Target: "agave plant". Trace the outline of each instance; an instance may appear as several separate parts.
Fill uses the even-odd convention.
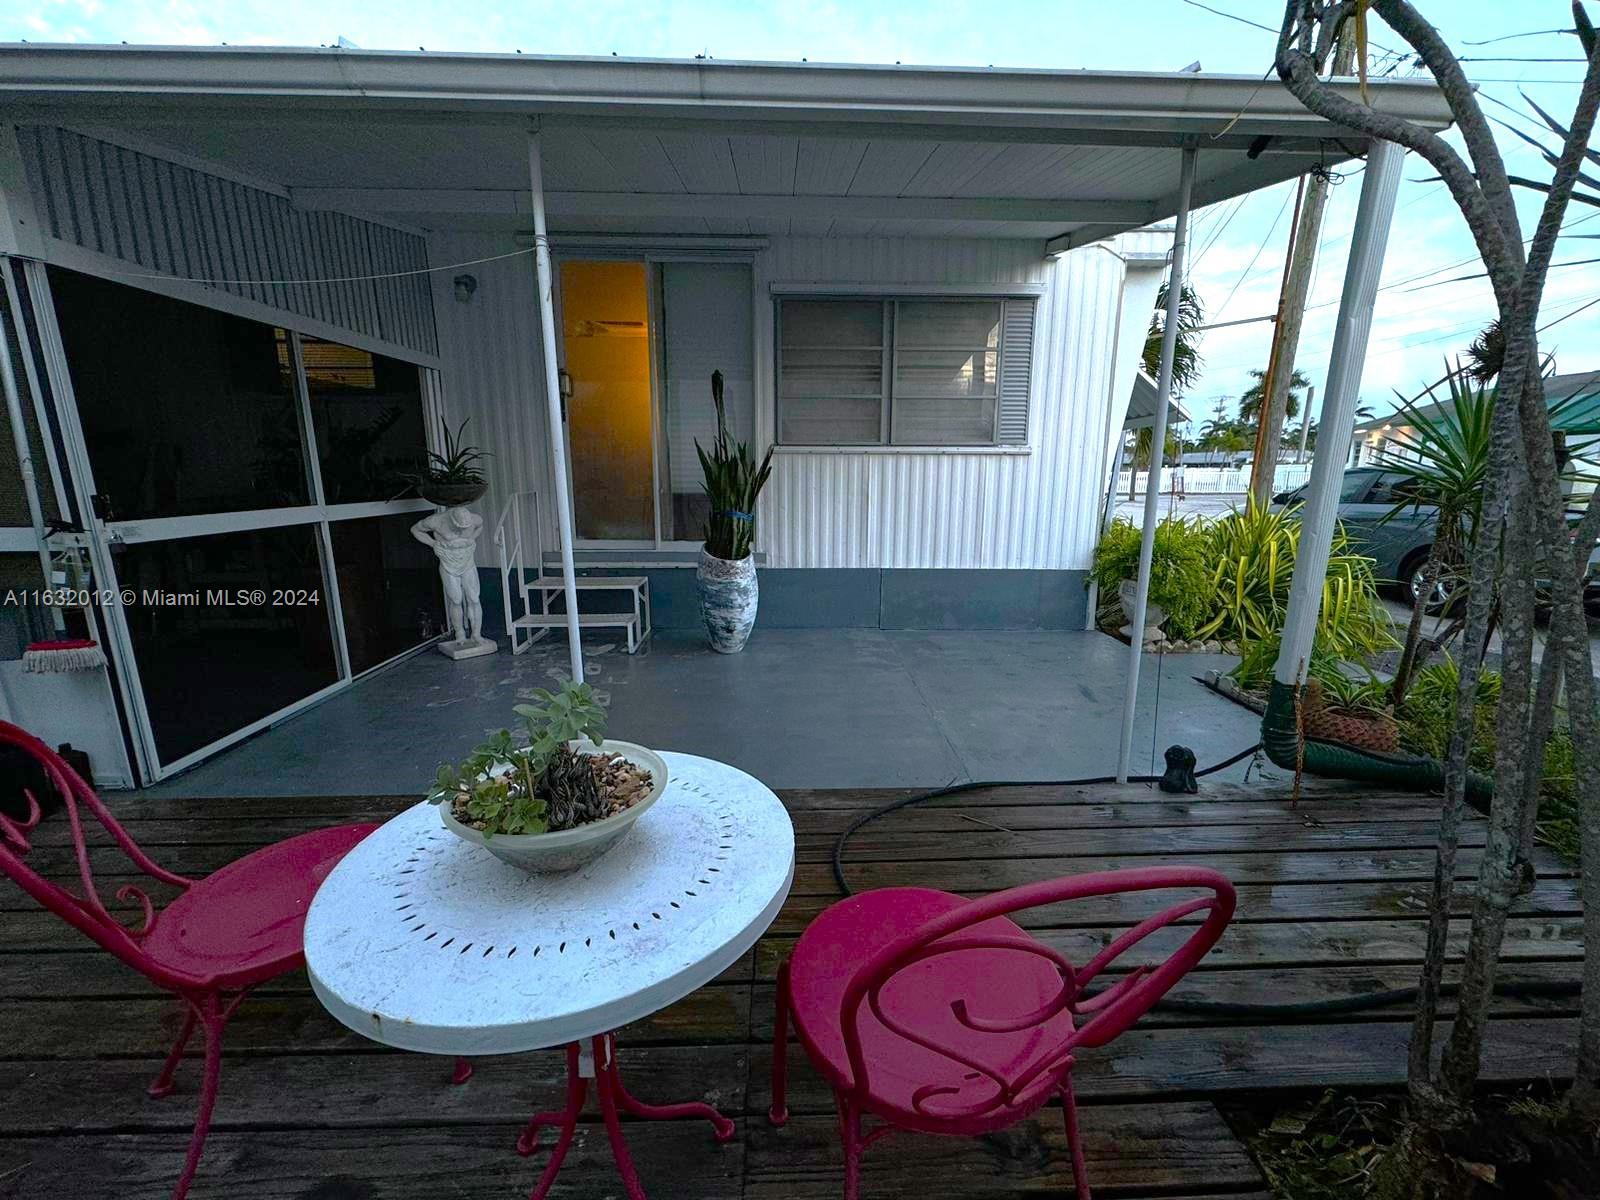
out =
[[[770,446],[758,466],[745,442],[731,442],[727,429],[722,372],[713,371],[711,383],[717,422],[717,436],[709,451],[694,442],[704,475],[703,489],[710,503],[711,514],[703,528],[706,552],[717,558],[733,561],[743,560],[752,552],[755,533],[756,508],[760,493],[769,479],[772,450]]]

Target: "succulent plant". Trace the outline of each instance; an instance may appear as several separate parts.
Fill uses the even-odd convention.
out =
[[[588,685],[566,681],[558,692],[535,690],[532,698],[540,703],[519,705],[513,710],[525,720],[529,742],[519,747],[508,730],[501,730],[476,747],[459,765],[442,764],[427,799],[434,804],[449,802],[455,815],[491,836],[495,834],[536,834],[569,828],[611,815],[613,800],[602,792],[591,757],[574,752],[568,743],[585,736],[598,747],[603,739],[606,713]]]

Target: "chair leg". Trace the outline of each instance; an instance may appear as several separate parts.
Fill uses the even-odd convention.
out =
[[[192,1036],[197,1023],[197,1015],[194,1007],[186,1005],[184,1021],[173,1047],[154,1081],[147,1088],[147,1094],[150,1098],[157,1099],[169,1095],[175,1090],[174,1075]]]
[[[776,987],[775,1020],[771,1082],[772,1102],[769,1112],[769,1122],[776,1127],[784,1127],[788,1118],[786,1102],[787,1050],[790,1016],[789,965],[786,960],[779,968]]]
[[[1070,1073],[1064,1079],[1061,1095],[1067,1139],[1070,1153],[1077,1200],[1092,1200],[1087,1177],[1085,1156],[1082,1145],[1074,1090]]]
[[[839,1126],[844,1156],[844,1200],[859,1200],[860,1180],[860,1163],[864,1148],[860,1127],[860,1115],[853,1103],[843,1092],[836,1090]]]
[[[233,1006],[225,1006],[219,997],[212,995],[199,1002],[198,1018],[203,1028],[205,1052],[204,1070],[191,1142],[182,1172],[172,1194],[172,1200],[184,1200],[198,1168],[211,1122],[220,1080],[222,1040],[224,1029]]]

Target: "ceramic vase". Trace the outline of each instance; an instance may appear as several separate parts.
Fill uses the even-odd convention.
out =
[[[759,589],[753,553],[738,561],[725,560],[711,555],[702,547],[697,568],[697,581],[701,611],[711,648],[720,653],[736,653],[744,647],[754,626],[759,600]]]

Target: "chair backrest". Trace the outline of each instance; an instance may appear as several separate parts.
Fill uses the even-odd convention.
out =
[[[1216,944],[1233,915],[1237,898],[1231,882],[1220,873],[1206,868],[1153,867],[1075,875],[1022,886],[966,903],[933,918],[881,948],[854,972],[841,1001],[841,1022],[855,1090],[866,1094],[871,1066],[864,1053],[861,1025],[864,1011],[901,1038],[964,1067],[967,1080],[986,1083],[969,1103],[946,1088],[928,1088],[914,1098],[919,1115],[941,1120],[972,1120],[1051,1090],[1068,1069],[1078,1048],[1104,1045],[1135,1023]],[[1021,954],[1053,965],[1061,981],[1055,995],[1027,1012],[1008,1014],[970,1012],[969,997],[945,996],[960,1037],[938,1037],[896,1018],[883,1002],[884,990],[901,974],[928,960],[972,951]],[[1201,894],[1174,902],[1118,935],[1080,967],[1033,936],[972,930],[987,921],[1037,907],[1093,897],[1156,891],[1187,891]],[[1180,946],[1158,964],[1138,966],[1105,988],[1090,993],[1089,986],[1111,963],[1153,934],[1199,912],[1206,914]],[[1031,1035],[1028,1053],[1002,1070],[984,1056],[985,1035]],[[924,1099],[939,1100],[937,1111],[922,1108]]]
[[[19,820],[0,814],[0,871],[19,885],[29,896],[110,952],[163,987],[180,990],[197,985],[198,981],[153,961],[140,945],[160,916],[146,891],[135,884],[123,884],[114,894],[116,900],[139,906],[139,925],[129,928],[115,918],[99,893],[94,877],[93,854],[86,832],[86,817],[98,823],[124,857],[141,873],[156,881],[184,890],[192,881],[162,868],[148,857],[114,818],[87,783],[49,746],[15,725],[0,720],[0,744],[14,747],[33,760],[62,801],[64,818],[68,821],[80,888],[75,892],[43,876],[28,860],[33,849],[30,838],[42,818],[39,799],[26,790],[27,814]]]

